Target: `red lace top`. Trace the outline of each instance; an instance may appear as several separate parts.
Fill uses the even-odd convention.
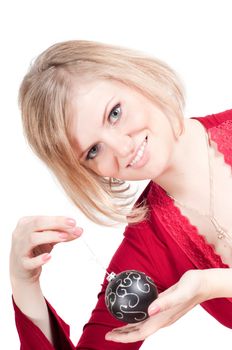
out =
[[[174,204],[172,200],[161,187],[151,181],[138,199],[137,203],[145,199],[150,209],[150,218],[136,225],[128,225],[124,233],[124,238],[111,260],[108,270],[116,273],[129,269],[136,269],[144,272],[154,280],[160,292],[166,289],[177,282],[186,270],[193,269],[224,268],[230,267],[223,263],[221,257],[215,252],[214,247],[207,242],[202,235],[199,235],[196,227],[191,225],[189,221]],[[16,324],[21,343],[21,350],[59,350],[84,349],[101,350],[105,349],[118,350],[135,350],[140,348],[142,342],[131,343],[125,344],[105,341],[104,336],[111,329],[122,325],[122,323],[113,318],[107,310],[104,301],[104,293],[107,283],[105,279],[98,297],[98,302],[88,322],[83,329],[83,333],[76,348],[72,343],[69,337],[69,327],[56,313],[52,306],[48,303],[56,344],[54,348],[43,334],[19,309],[14,302]],[[226,163],[232,166],[232,109],[224,112],[204,117],[193,118],[201,122],[210,133],[211,139],[217,143],[218,149],[223,155]],[[232,299],[218,298],[203,302],[201,306],[216,319],[225,326],[232,328]]]

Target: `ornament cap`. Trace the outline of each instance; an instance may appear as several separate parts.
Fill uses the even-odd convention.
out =
[[[116,278],[116,274],[113,272],[111,272],[106,279],[107,279],[108,283],[109,282],[114,279]]]

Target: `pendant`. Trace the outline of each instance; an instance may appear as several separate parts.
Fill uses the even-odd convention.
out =
[[[212,219],[210,216],[210,219],[214,226],[217,232],[218,232],[217,237],[217,238],[221,240],[222,239],[226,237],[225,232],[222,228],[218,223],[214,217]]]

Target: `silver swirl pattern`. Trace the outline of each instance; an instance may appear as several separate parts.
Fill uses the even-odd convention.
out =
[[[139,322],[145,320],[148,316],[147,309],[151,302],[157,298],[158,294],[156,286],[152,279],[144,273],[139,271],[133,270],[127,270],[117,275],[114,279],[110,281],[106,290],[105,297],[105,302],[108,309],[114,317],[127,323],[132,323]]]

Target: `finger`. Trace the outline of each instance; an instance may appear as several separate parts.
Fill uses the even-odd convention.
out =
[[[150,317],[146,320],[137,324],[133,327],[126,326],[114,329],[110,332],[105,335],[105,339],[117,342],[125,343],[129,343],[144,340],[157,331],[161,328],[165,327],[170,325],[176,321],[189,311],[192,307],[185,307],[183,308],[179,306],[171,310],[166,311],[156,316]]]
[[[181,312],[180,309],[175,308],[164,312],[155,316],[150,317],[144,321],[141,322],[133,327],[134,328],[126,326],[114,329],[105,336],[106,340],[110,340],[118,342],[127,343],[135,342],[137,341],[141,341],[145,339],[160,329],[172,323],[179,317],[183,314],[183,309]]]
[[[142,332],[140,327],[133,327],[135,328],[121,329],[117,329],[113,330],[105,335],[105,339],[117,342],[125,343],[129,343],[137,341],[144,340],[146,337],[145,333]],[[147,336],[151,334],[149,332],[149,334]]]
[[[72,233],[61,231],[49,231],[35,232],[31,233],[29,240],[30,248],[33,248],[40,245],[56,243],[67,241],[71,241],[80,237],[83,231],[78,228],[74,228],[76,229],[72,231]]]
[[[28,216],[30,217],[25,217],[20,219],[18,225],[18,226],[24,229],[25,231],[25,227],[30,231],[35,231],[54,230],[64,230],[64,231],[70,228],[72,228],[76,226],[76,222],[74,219],[63,216]]]
[[[51,252],[53,248],[57,243],[47,243],[49,244],[39,245],[41,246],[36,246],[36,247],[32,249],[32,254],[28,255],[31,257],[34,257],[42,254],[46,252],[47,253],[51,253]]]
[[[111,332],[120,333],[127,333],[133,331],[138,330],[139,326],[140,325],[135,324],[137,325],[133,325],[129,324],[128,325],[121,327],[119,327],[114,329],[113,328]]]
[[[32,258],[26,257],[23,258],[22,263],[25,269],[29,270],[33,270],[40,267],[46,263],[51,259],[51,255],[48,253],[46,253]]]
[[[124,342],[128,342],[131,334],[131,342],[136,336],[136,340],[139,334],[141,336],[140,332],[143,327],[145,323],[145,330],[149,319],[147,319],[147,320],[133,324],[128,324],[125,326],[120,327],[113,329],[112,330],[112,331],[107,333],[105,337],[108,340],[119,341],[119,338],[123,343],[126,338],[128,340]]]
[[[153,302],[149,305],[148,312],[149,316],[152,316],[162,311],[165,311],[172,308],[177,306],[183,302],[183,296],[180,290],[177,289],[175,284],[175,286],[173,286],[163,293],[159,295],[159,297]]]

